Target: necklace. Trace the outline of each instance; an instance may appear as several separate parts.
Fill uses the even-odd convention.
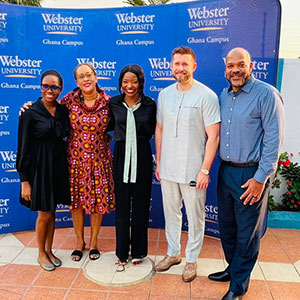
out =
[[[82,102],[83,101],[94,101],[99,99],[100,97],[100,93],[99,95],[98,91],[96,97],[92,98],[94,99],[90,99],[86,96],[85,98],[84,95],[81,93],[80,97]]]
[[[81,104],[85,111],[86,110],[88,112],[92,112],[96,110],[99,106],[99,103],[100,95],[101,94],[97,93],[97,97],[92,100],[88,100],[86,101],[90,102],[94,101],[94,103],[92,106],[88,106],[84,101],[85,99],[82,94],[81,97]]]

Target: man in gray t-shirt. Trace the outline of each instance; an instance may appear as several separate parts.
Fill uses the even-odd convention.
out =
[[[186,265],[182,277],[184,281],[191,282],[197,275],[197,259],[201,249],[204,234],[206,189],[209,183],[209,172],[215,157],[219,142],[220,113],[218,99],[213,91],[193,78],[193,74],[197,66],[193,50],[187,47],[180,47],[173,49],[171,67],[173,75],[177,82],[161,91],[158,98],[157,122],[155,135],[156,155],[157,166],[156,171],[156,176],[161,182],[166,231],[166,236],[168,243],[168,252],[164,259],[155,266],[156,271],[166,271],[173,265],[181,263],[180,244],[182,220],[181,208],[183,198],[185,205],[189,226],[186,250]],[[196,181],[196,187],[192,187],[188,184],[192,181]]]

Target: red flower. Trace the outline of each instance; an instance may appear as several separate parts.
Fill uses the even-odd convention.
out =
[[[289,181],[287,181],[286,184],[289,185],[292,183]]]
[[[285,159],[287,160],[283,163],[284,167],[289,167],[290,163],[290,160],[289,159]]]
[[[292,153],[290,153],[290,156],[293,157],[295,155]]]
[[[287,191],[287,195],[290,195],[293,194],[289,191],[288,193]]]
[[[295,203],[294,207],[297,208],[297,205]]]
[[[291,203],[295,203],[295,202],[292,198]]]
[[[279,165],[283,165],[283,161],[279,160],[278,163]]]

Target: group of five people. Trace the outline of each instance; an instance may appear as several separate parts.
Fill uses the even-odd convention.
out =
[[[148,251],[147,236],[153,168],[150,140],[155,132],[156,164],[155,175],[161,183],[166,234],[168,245],[167,255],[155,267],[157,272],[167,271],[172,265],[181,263],[180,248],[182,217],[181,209],[184,201],[188,222],[188,240],[186,248],[186,264],[181,278],[187,283],[197,277],[197,259],[201,249],[204,235],[206,189],[210,181],[210,171],[220,143],[219,155],[221,162],[218,179],[218,199],[220,236],[228,266],[226,270],[209,275],[209,279],[219,281],[230,281],[230,287],[223,299],[240,299],[247,291],[251,272],[257,259],[267,203],[271,175],[275,172],[283,138],[283,103],[280,95],[275,88],[254,78],[251,74],[252,66],[250,54],[244,48],[234,48],[228,54],[225,61],[225,73],[230,86],[221,93],[220,102],[212,90],[193,78],[193,74],[197,67],[195,53],[188,47],[182,46],[173,50],[171,69],[176,82],[159,93],[157,110],[155,101],[144,94],[145,77],[142,69],[137,65],[125,66],[119,76],[119,95],[111,98],[97,85],[96,70],[89,64],[80,64],[75,68],[74,75],[77,87],[56,103],[64,84],[61,76],[53,70],[45,72],[41,79],[42,97],[21,115],[19,121],[17,167],[21,181],[21,203],[38,212],[36,230],[39,247],[38,263],[46,270],[50,271],[61,265],[61,261],[51,252],[55,225],[55,210],[57,204],[70,204],[76,237],[76,249],[72,253],[72,259],[78,261],[82,258],[85,247],[84,232],[84,216],[89,213],[91,221],[90,260],[100,258],[97,239],[103,215],[116,209],[116,253],[118,266],[124,267],[131,255],[133,265],[141,264]],[[111,140],[110,131],[114,132],[113,138],[115,142],[113,160],[109,144]]]

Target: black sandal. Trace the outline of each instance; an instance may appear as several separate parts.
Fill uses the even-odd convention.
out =
[[[83,255],[83,252],[79,250],[75,250],[71,253],[72,259],[72,260],[78,262],[82,259]]]
[[[98,249],[91,249],[89,252],[89,256],[90,260],[95,260],[99,259],[100,255],[100,253]],[[94,258],[93,255],[96,255]]]

